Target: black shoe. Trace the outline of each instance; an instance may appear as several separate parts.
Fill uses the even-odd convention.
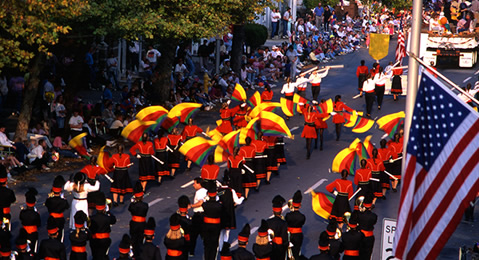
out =
[[[189,172],[191,171],[191,168],[187,168],[186,171]]]
[[[270,181],[266,180],[268,181],[265,181],[265,184],[268,185],[270,184]]]
[[[114,202],[112,203],[113,207],[117,207],[119,204],[116,202]]]
[[[393,192],[397,192],[397,189],[396,188],[392,188]]]
[[[386,196],[382,196],[382,199],[385,200],[386,200]]]
[[[316,144],[314,148],[316,151],[318,148],[318,146]]]
[[[320,146],[320,151],[324,150],[323,149],[323,146],[321,144]]]
[[[378,106],[378,110],[381,110],[381,106]]]
[[[124,201],[120,202],[118,203],[122,205],[124,204]]]

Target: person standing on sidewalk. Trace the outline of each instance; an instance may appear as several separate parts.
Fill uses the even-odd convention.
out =
[[[284,39],[289,37],[288,30],[288,25],[289,19],[291,15],[291,9],[289,6],[286,11],[283,15],[282,19],[283,29],[283,33],[282,38]]]
[[[314,9],[315,21],[316,22],[315,25],[318,30],[321,30],[323,26],[324,13],[324,9],[322,6],[321,2],[319,2],[317,7]]]
[[[274,39],[275,36],[278,35],[279,29],[279,21],[281,18],[281,14],[277,8],[273,8],[271,14],[272,30],[271,35],[271,39]]]

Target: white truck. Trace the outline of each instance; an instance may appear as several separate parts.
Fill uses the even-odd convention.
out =
[[[433,63],[434,66],[447,64],[454,67],[471,68],[476,64],[479,45],[478,39],[476,33],[467,34],[463,35],[445,34],[440,35],[436,33],[421,33],[421,48],[420,55],[427,64]]]

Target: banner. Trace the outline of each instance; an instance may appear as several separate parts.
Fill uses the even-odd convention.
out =
[[[369,53],[370,55],[373,59],[378,61],[382,59],[387,56],[388,52],[390,35],[386,34],[382,34],[370,33],[370,40]]]

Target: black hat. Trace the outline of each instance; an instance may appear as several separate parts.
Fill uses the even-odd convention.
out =
[[[56,193],[60,193],[61,192],[63,187],[65,183],[63,176],[59,175],[57,176],[56,176],[53,182],[52,191],[52,192]]]
[[[49,235],[53,235],[57,233],[58,232],[58,228],[56,222],[54,218],[48,218],[47,223],[47,231]]]
[[[155,232],[156,224],[154,217],[150,217],[147,222],[144,231],[144,235],[147,236],[153,236]]]
[[[329,237],[328,235],[324,230],[320,235],[318,243],[319,247],[318,245],[319,250],[324,251],[329,250]]]
[[[230,243],[226,242],[223,242],[222,250],[220,252],[220,256],[223,257],[231,257],[232,255],[230,251]],[[224,258],[227,259],[229,258]],[[222,259],[221,257],[220,259]]]
[[[250,225],[247,223],[246,223],[241,231],[238,235],[238,242],[241,243],[247,243],[250,235]]]
[[[171,215],[169,219],[170,225],[170,229],[172,230],[176,230],[180,229],[180,216],[177,214],[175,213]]]
[[[137,181],[135,184],[133,191],[134,196],[138,198],[141,197],[143,197],[144,193],[144,191],[140,181]]]
[[[36,202],[36,197],[34,196],[38,195],[38,192],[35,188],[31,187],[30,187],[26,193],[25,195],[26,199],[26,203],[28,207],[32,207],[34,206]]]
[[[86,214],[86,213],[81,210],[80,210],[76,212],[74,216],[75,227],[77,228],[81,228],[85,226],[84,225],[88,218]]]
[[[292,206],[294,207],[298,207],[298,209],[301,205],[302,199],[302,195],[300,190],[297,190],[294,194],[292,200]]]
[[[27,240],[25,236],[24,232],[20,232],[19,236],[16,238],[15,243],[17,249],[19,250],[23,250],[27,248]]]
[[[178,198],[178,203],[179,211],[182,212],[187,212],[188,210],[188,205],[190,204],[190,200],[189,199],[186,195],[183,195]]]
[[[336,232],[337,227],[337,223],[336,219],[330,219],[329,224],[328,223],[326,231],[329,236],[334,236]]]
[[[363,202],[363,206],[366,208],[370,208],[372,207],[373,197],[372,195],[366,195]]]
[[[258,229],[258,236],[263,236],[263,237],[268,235],[268,228],[269,230],[268,224],[266,220],[262,219],[261,222],[261,224],[259,228]]]
[[[282,196],[278,195],[277,195],[273,198],[272,203],[273,211],[276,212],[281,212],[282,210],[283,205],[286,201],[285,200]]]
[[[128,234],[124,234],[121,241],[120,240],[119,247],[119,253],[122,254],[129,254],[130,252],[131,240],[129,235]]]
[[[85,173],[81,172],[78,172],[74,175],[73,180],[76,184],[77,183],[83,184],[85,182],[86,178],[86,177]]]
[[[95,206],[96,210],[104,210],[106,207],[106,198],[104,193],[102,192],[98,192],[95,196]]]
[[[208,196],[213,197],[215,197],[217,194],[217,189],[215,185],[210,185],[210,187],[208,189]]]
[[[359,214],[358,211],[353,211],[351,214],[350,219],[349,217],[349,222],[348,222],[350,227],[352,228],[356,228],[358,223],[359,218]]]
[[[8,175],[6,169],[6,167],[4,165],[0,164],[0,183],[6,183],[8,179]]]
[[[2,241],[2,246],[0,248],[0,257],[2,258],[6,258],[10,259],[11,253],[11,245],[9,240],[5,240],[7,241]]]

